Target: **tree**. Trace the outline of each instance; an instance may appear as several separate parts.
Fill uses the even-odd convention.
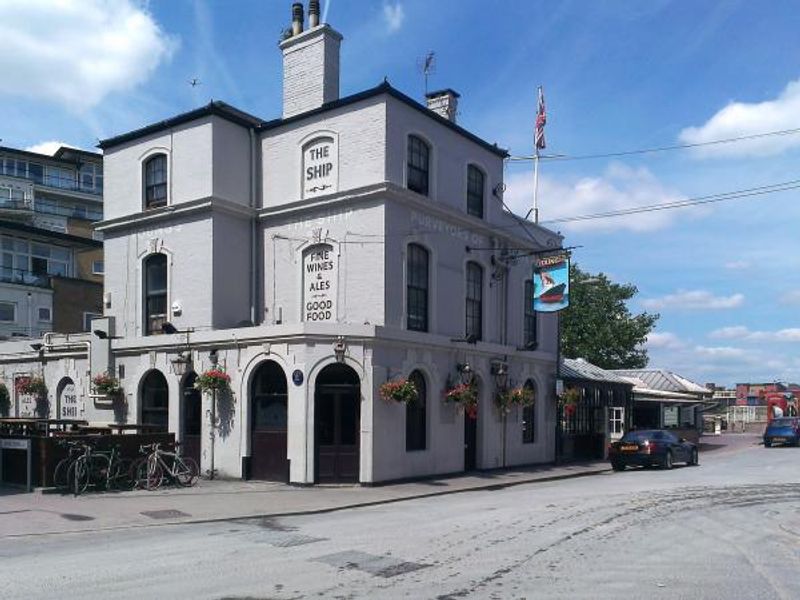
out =
[[[639,292],[635,285],[612,283],[605,274],[592,275],[582,270],[574,263],[571,268],[570,306],[561,313],[561,347],[563,356],[569,358],[582,358],[604,369],[644,368],[649,361],[644,344],[648,335],[654,327],[660,315],[644,312],[633,316],[626,303]]]

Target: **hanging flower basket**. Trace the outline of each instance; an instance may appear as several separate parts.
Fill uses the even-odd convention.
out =
[[[468,417],[473,419],[477,417],[478,399],[477,387],[473,384],[460,384],[448,389],[445,393],[445,402],[456,404]]]
[[[17,393],[23,395],[28,395],[40,398],[46,396],[48,392],[44,379],[38,376],[25,376],[23,377],[17,378],[15,385]]]
[[[388,381],[380,386],[379,391],[381,398],[387,402],[392,401],[405,404],[414,403],[418,398],[418,391],[414,383],[407,379]]]
[[[206,371],[197,377],[195,384],[195,388],[203,392],[216,390],[217,391],[228,389],[230,384],[231,378],[225,371],[219,368],[215,368]]]
[[[524,387],[518,387],[498,392],[495,398],[496,405],[500,411],[506,414],[515,406],[523,407],[533,404],[534,400],[534,392],[530,388]]]
[[[119,396],[122,392],[122,388],[119,380],[108,373],[104,373],[95,376],[92,380],[96,392],[110,396]]]
[[[570,417],[576,413],[578,403],[581,398],[581,393],[579,389],[575,388],[567,388],[559,398],[559,403],[563,408],[565,416]]]

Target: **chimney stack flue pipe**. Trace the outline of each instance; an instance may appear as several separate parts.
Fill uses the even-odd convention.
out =
[[[298,35],[303,32],[304,16],[304,8],[302,3],[297,2],[292,5],[292,35],[294,36]]]
[[[309,7],[309,28],[313,28],[318,26],[320,22],[320,4],[319,0],[310,0]]]

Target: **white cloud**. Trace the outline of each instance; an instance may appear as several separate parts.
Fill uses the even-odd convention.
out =
[[[683,342],[675,334],[668,332],[659,333],[657,332],[652,332],[647,337],[646,346],[650,349],[654,348],[673,349],[679,349],[684,347]]]
[[[794,342],[800,342],[800,328],[787,328],[774,331],[752,331],[748,328],[744,326],[729,326],[712,331],[708,336],[717,339],[736,339],[750,341]]]
[[[402,26],[405,19],[405,12],[402,4],[398,2],[391,4],[388,2],[384,2],[383,9],[384,19],[389,33],[393,33],[399,30]]]
[[[698,209],[687,209],[651,212],[608,218],[547,224],[551,220],[588,215],[687,199],[684,195],[665,186],[647,168],[633,168],[613,162],[600,177],[585,177],[573,182],[564,182],[540,175],[538,200],[541,220],[545,226],[558,229],[583,230],[614,230],[625,229],[638,232],[657,230],[669,225],[681,214]],[[529,173],[516,173],[508,178],[505,202],[517,214],[525,215],[531,206],[533,197],[533,175]]]
[[[731,102],[715,114],[701,126],[684,128],[679,135],[680,142],[692,144],[797,128],[800,121],[800,79],[789,83],[781,93],[774,99],[756,103]],[[699,157],[739,157],[775,155],[800,145],[800,134],[788,134],[763,137],[739,142],[718,144],[695,149],[694,154]]]
[[[800,305],[800,290],[793,290],[784,294],[781,298],[781,303],[787,305]]]
[[[741,306],[744,301],[744,296],[738,293],[730,296],[716,296],[711,292],[703,290],[695,290],[691,291],[681,291],[658,298],[644,299],[641,304],[648,309],[654,309],[658,310],[666,308],[686,309],[695,310],[713,310],[735,308]]]
[[[25,148],[26,151],[41,154],[53,156],[57,150],[63,146],[66,146],[72,148],[77,148],[77,147],[61,141],[45,141]]]
[[[750,267],[752,263],[748,261],[742,260],[735,261],[726,262],[724,265],[725,268],[731,270],[741,270],[746,269]]]
[[[748,353],[744,349],[732,347],[715,347],[697,346],[694,350],[699,355],[705,357],[720,358],[725,359],[745,357]]]
[[[131,89],[146,80],[161,62],[169,58],[176,45],[175,41],[164,33],[153,17],[132,0],[4,0],[0,5],[0,38],[4,41],[0,56],[0,93],[46,100],[62,104],[76,111],[88,111],[110,93]]]

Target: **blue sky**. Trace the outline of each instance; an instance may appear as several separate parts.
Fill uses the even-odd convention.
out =
[[[462,94],[459,122],[488,140],[509,148],[514,156],[531,154],[536,85],[543,84],[548,105],[547,152],[574,156],[709,141],[800,127],[800,13],[795,2],[584,1],[390,0],[322,0],[328,21],[345,35],[342,56],[342,94],[353,93],[380,83],[386,75],[394,86],[420,99],[424,88],[417,64],[428,51],[436,51],[437,65],[430,86],[455,88]],[[281,29],[289,25],[290,1],[112,0],[1,0],[0,33],[5,45],[0,57],[1,143],[24,148],[55,140],[90,149],[99,138],[113,136],[219,98],[266,119],[280,115],[280,55],[276,46]],[[800,205],[797,190],[733,200],[701,207],[558,225],[582,267],[640,287],[631,309],[658,311],[662,316],[649,343],[652,366],[672,369],[701,382],[800,380]],[[542,162],[539,200],[543,221],[701,196],[793,180],[800,151],[800,133],[680,151],[605,159]],[[532,199],[532,165],[514,162],[507,167],[507,203],[524,215]],[[188,85],[197,76],[202,85]]]

